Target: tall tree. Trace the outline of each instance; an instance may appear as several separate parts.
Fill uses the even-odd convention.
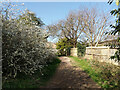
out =
[[[81,19],[82,17],[82,13],[81,16],[76,14],[76,12],[70,12],[68,16],[65,20],[60,20],[57,24],[49,25],[48,27],[49,31],[53,33],[54,35],[67,38],[73,45],[75,47],[76,47],[78,38],[79,38],[82,32],[82,30],[84,27],[83,28],[81,27],[82,23]]]
[[[49,25],[48,28],[51,33],[52,31],[52,34],[58,36],[67,38],[72,43],[74,47],[76,47],[78,39],[83,39],[83,38],[87,40],[88,40],[89,44],[92,46],[97,46],[99,42],[108,37],[105,35],[105,31],[106,31],[110,28],[108,27],[110,23],[109,14],[97,12],[97,9],[95,8],[90,9],[86,8],[83,10],[73,11],[69,13],[69,14],[66,19],[62,20],[60,20],[57,24]]]
[[[101,14],[100,10],[98,13],[97,9],[93,8],[91,9],[86,9],[83,11],[82,12],[84,16],[82,19],[83,24],[84,28],[82,31],[84,32],[84,35],[88,41],[91,46],[97,46],[99,42],[100,42],[108,38],[109,35],[105,35],[105,33],[108,29],[109,31],[109,25],[111,22],[110,15],[107,15],[109,14],[102,12]],[[79,12],[81,12],[80,10]]]

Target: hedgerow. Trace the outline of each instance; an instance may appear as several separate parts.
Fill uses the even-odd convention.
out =
[[[31,75],[37,70],[40,70],[40,72],[42,68],[48,64],[46,63],[52,62],[53,58],[55,57],[55,53],[57,53],[50,47],[48,47],[47,37],[48,35],[42,27],[41,29],[41,25],[44,24],[40,22],[39,23],[40,19],[36,18],[35,14],[27,10],[22,11],[22,13],[18,14],[14,14],[17,12],[13,10],[13,14],[12,12],[8,12],[12,9],[8,9],[4,10],[4,8],[0,10],[2,18],[1,20],[3,25],[2,26],[2,64],[3,78],[5,79],[12,78],[10,77],[14,78],[16,77],[18,73],[23,73]],[[6,6],[11,6],[14,10],[12,3],[10,3]],[[6,4],[0,4],[3,6]]]

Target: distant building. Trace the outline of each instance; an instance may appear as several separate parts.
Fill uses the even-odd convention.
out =
[[[98,43],[98,46],[110,46],[111,48],[115,48],[119,47],[120,44],[117,39],[113,39],[115,40],[109,40],[103,41]]]

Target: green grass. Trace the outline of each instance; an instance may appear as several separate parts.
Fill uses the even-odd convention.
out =
[[[70,58],[71,58],[76,62],[72,64],[74,64],[74,65],[79,67],[83,69],[87,74],[88,72],[88,74],[94,81],[98,83],[98,85],[99,85],[104,88],[107,88],[109,86],[105,86],[101,83],[105,81],[105,80],[101,78],[100,73],[100,71],[98,70],[93,69],[89,62],[86,60],[81,60],[77,57],[74,57],[70,56]]]
[[[48,64],[48,66],[45,66],[42,70],[43,76],[40,71],[36,71],[32,76],[28,75],[27,75],[20,73],[19,74],[15,79],[11,79],[7,81],[3,84],[3,88],[39,88],[41,86],[45,86],[46,84],[49,80],[54,74],[56,70],[56,69],[58,66],[60,62],[60,60],[58,58],[54,60],[54,62]]]

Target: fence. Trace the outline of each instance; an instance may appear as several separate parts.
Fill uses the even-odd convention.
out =
[[[120,65],[120,62],[114,61],[116,60],[112,60],[111,61],[110,56],[113,56],[117,50],[118,49],[114,49],[104,46],[100,47],[86,47],[86,51],[85,58],[87,59],[91,59],[98,60],[102,62],[108,62],[116,65]]]

